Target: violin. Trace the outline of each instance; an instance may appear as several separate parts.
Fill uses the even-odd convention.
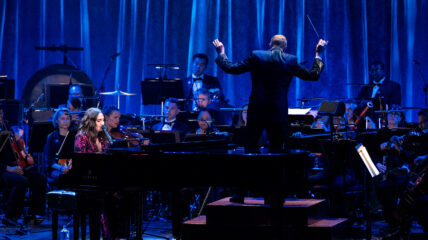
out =
[[[57,164],[64,167],[68,167],[70,170],[72,167],[72,160],[71,158],[69,159],[59,159],[57,160]]]
[[[26,152],[25,147],[25,142],[21,137],[23,132],[22,128],[18,130],[18,135],[12,131],[13,134],[12,139],[12,147],[14,151],[17,155],[18,160],[18,164],[22,169],[31,168],[34,164],[34,160],[32,156],[28,153]]]
[[[110,134],[113,139],[120,141],[127,141],[128,143],[128,147],[133,147],[140,146],[140,141],[143,137],[144,138],[141,134],[136,132],[132,132],[126,129],[125,127],[121,126],[119,128],[113,129],[111,130],[111,134]],[[144,145],[147,145],[144,140]]]

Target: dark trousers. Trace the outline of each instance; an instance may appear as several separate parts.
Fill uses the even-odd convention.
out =
[[[23,176],[16,173],[10,172],[3,172],[0,177],[1,180],[7,192],[8,197],[7,202],[6,217],[13,219],[17,219],[21,216],[23,209],[24,200],[27,187],[29,187],[31,194],[30,210],[29,211],[30,215],[44,215],[45,207],[45,195],[46,191],[45,188],[46,184],[40,173],[39,173],[34,169],[30,169],[32,170],[25,171]]]
[[[379,200],[382,205],[384,209],[384,215],[385,219],[389,224],[393,226],[398,224],[398,220],[396,216],[398,209],[398,202],[397,204],[398,199],[403,193],[407,184],[408,178],[404,171],[403,174],[391,175],[385,180],[378,183],[377,192]]]
[[[269,143],[269,153],[280,153],[286,151],[286,143],[288,139],[288,122],[273,122],[260,119],[248,119],[248,123],[247,126],[249,134],[249,141],[247,146],[245,150],[247,154],[248,153],[258,153],[260,152],[258,144],[261,136],[264,130],[266,130],[267,136]]]

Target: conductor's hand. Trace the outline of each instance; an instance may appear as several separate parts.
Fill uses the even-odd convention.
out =
[[[327,46],[328,43],[329,42],[322,39],[320,39],[316,47],[316,56],[317,56],[323,53],[326,46]]]
[[[222,42],[221,42],[217,39],[216,38],[213,42],[214,47],[215,47],[218,54],[223,54],[225,53],[224,48],[224,46]]]

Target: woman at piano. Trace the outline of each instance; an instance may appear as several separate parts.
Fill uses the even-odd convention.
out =
[[[96,108],[89,108],[86,112],[81,122],[79,127],[78,132],[75,138],[74,151],[80,153],[101,153],[106,151],[108,147],[108,139],[105,133],[102,128],[104,125],[104,115],[100,109]]]
[[[56,181],[59,175],[67,173],[70,169],[70,160],[59,159],[56,157],[63,155],[70,155],[72,150],[68,148],[64,145],[66,138],[75,136],[75,130],[73,135],[69,130],[71,122],[71,117],[69,114],[70,110],[67,108],[59,108],[55,113],[52,118],[52,123],[54,127],[54,131],[48,135],[46,144],[44,148],[44,156],[47,163],[48,169],[48,175],[52,181]]]

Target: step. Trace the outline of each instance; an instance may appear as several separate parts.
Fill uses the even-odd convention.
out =
[[[234,203],[230,203],[229,198],[225,198],[208,204],[206,208],[207,222],[210,226],[219,225],[227,225],[240,226],[245,225],[254,226],[271,225],[271,217],[269,205],[264,204],[264,200],[261,198],[245,198],[244,204]],[[315,222],[319,219],[325,217],[327,212],[327,201],[323,199],[286,199],[284,204],[283,213],[283,223],[286,225],[303,226],[305,227]]]
[[[346,218],[332,218],[328,219],[322,219],[309,225],[308,226],[308,231],[307,233],[308,239],[317,239],[321,240],[340,239],[344,238],[346,235],[345,229],[345,225],[347,220]]]
[[[232,226],[208,226],[206,220],[207,220],[206,216],[201,216],[185,222],[183,225],[183,231],[182,240],[198,240],[203,239],[207,240],[214,239],[247,239],[270,239],[272,235],[271,236],[270,228],[266,226],[251,227],[247,226],[240,226],[236,227]],[[337,219],[321,219],[304,228],[287,228],[288,230],[286,234],[287,239],[303,240],[312,239],[320,240],[341,239],[345,239],[346,234],[344,230],[346,219],[339,218]]]

